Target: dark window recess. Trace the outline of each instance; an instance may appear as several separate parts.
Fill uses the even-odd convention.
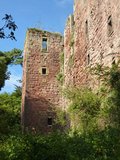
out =
[[[87,60],[88,66],[90,63],[90,55],[88,53]]]
[[[42,41],[42,51],[47,51],[47,38],[43,38]]]
[[[53,119],[50,117],[48,119],[48,126],[52,126]]]
[[[110,15],[108,18],[108,36],[110,36],[113,31],[112,18]]]
[[[113,57],[112,60],[112,64],[115,65],[115,57]]]
[[[88,38],[88,21],[86,19],[85,25],[86,35]]]
[[[46,75],[47,71],[46,72],[46,68],[42,68],[42,74],[45,75]]]

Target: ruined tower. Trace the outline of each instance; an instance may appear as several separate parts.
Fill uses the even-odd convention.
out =
[[[62,37],[60,34],[56,33],[52,33],[45,31],[34,29],[28,29],[25,42],[24,52],[23,73],[23,80],[22,101],[22,124],[23,130],[36,132],[47,133],[51,131],[55,128],[54,123],[55,114],[54,113],[54,109],[60,105],[60,97],[58,83],[56,79],[56,75],[60,72],[60,67],[59,56],[63,49]]]

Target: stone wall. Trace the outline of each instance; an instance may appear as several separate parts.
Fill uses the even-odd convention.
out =
[[[64,38],[64,86],[74,85],[73,84],[73,73],[74,57],[74,16],[72,15],[70,15],[67,20],[66,27],[65,25]]]
[[[59,73],[60,69],[60,65],[59,56],[63,49],[63,42],[62,37],[60,34],[47,32],[34,29],[28,29],[27,33],[24,50],[23,83],[22,109],[22,125],[24,130],[31,130],[34,132],[38,131],[47,133],[48,132],[53,130],[55,126],[53,125],[55,116],[54,111],[55,108],[60,106],[61,96],[60,96],[58,83],[56,79],[56,75]],[[42,47],[43,40],[43,38],[46,42],[45,41]],[[47,46],[47,49],[43,48]],[[51,123],[53,124],[48,124]]]
[[[115,63],[120,59],[120,0],[74,0],[74,14],[69,16],[65,27],[64,36],[64,70],[63,68],[64,76],[64,83],[63,88],[74,86],[80,87],[85,85],[92,88],[92,89],[99,85],[99,81],[97,81],[95,76],[93,76],[88,72],[88,68],[94,67],[97,63],[106,66],[110,66]],[[54,129],[54,125],[48,125],[48,118],[55,119],[53,108],[60,107],[65,109],[68,103],[68,101],[62,97],[60,92],[58,83],[56,80],[56,76],[60,71],[60,65],[59,56],[63,49],[62,36],[58,34],[33,29],[29,29],[27,33],[24,51],[23,84],[22,112],[22,122],[23,128],[30,129],[34,131],[48,132]],[[46,52],[42,52],[42,37],[46,39],[47,38],[48,47]],[[42,70],[44,67],[46,70],[46,75],[42,74]]]
[[[72,81],[75,87],[76,86],[84,85],[91,86],[92,88],[96,85],[99,85],[95,78],[90,75],[87,71],[87,68],[95,66],[97,64],[101,64],[105,66],[111,66],[112,63],[117,62],[119,58],[120,46],[120,28],[119,30],[120,22],[120,1],[118,0],[75,0],[74,3],[74,46],[73,44],[74,52],[74,63],[72,67],[72,75],[71,73],[71,69],[67,70],[65,73],[65,84],[69,84]],[[67,61],[68,57],[67,55],[70,53],[70,48],[68,44],[70,41],[70,27],[69,23],[67,23],[65,31],[65,39],[64,50],[66,55],[65,56],[65,61]],[[64,68],[68,68],[68,64],[66,63]],[[71,76],[68,75],[70,74]]]

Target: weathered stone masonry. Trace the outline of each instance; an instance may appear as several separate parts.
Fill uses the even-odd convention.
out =
[[[54,33],[50,33],[45,31],[41,31],[33,29],[29,29],[27,32],[24,51],[24,64],[23,69],[24,67],[23,76],[23,86],[22,107],[22,121],[23,129],[26,130],[31,130],[34,132],[39,131],[44,132],[48,132],[53,130],[53,126],[54,114],[53,109],[60,106],[60,96],[59,92],[58,83],[56,79],[56,75],[58,74],[60,69],[59,56],[63,49],[62,37],[60,34]]]
[[[87,72],[87,68],[95,66],[98,63],[104,65],[111,66],[112,63],[116,63],[120,58],[120,0],[74,0],[74,11],[73,15],[69,16],[65,27],[64,36],[64,87],[77,86],[77,87],[85,85],[93,88],[98,85],[99,85],[97,80]],[[61,35],[47,32],[30,29],[27,33],[24,51],[24,58],[23,87],[22,110],[22,124],[24,129],[30,129],[34,131],[48,132],[55,128],[51,124],[55,116],[52,110],[57,107],[64,106],[64,99],[62,99],[59,90],[58,83],[56,80],[56,76],[60,71],[60,67],[59,56],[63,49],[62,37]],[[43,46],[44,50],[41,50]],[[47,45],[47,49],[45,48]]]
[[[75,0],[74,3],[74,13],[73,15],[74,19],[72,23],[69,21],[71,21],[71,17],[68,18],[67,24],[65,30],[64,38],[65,64],[65,85],[69,85],[71,83],[75,86],[85,85],[93,87],[92,88],[96,85],[98,85],[96,80],[90,75],[86,72],[86,68],[95,66],[97,63],[110,66],[113,62],[117,62],[119,60],[120,52],[120,1],[118,0]],[[73,57],[74,62],[72,66],[70,68],[68,64],[70,57],[71,53],[70,48],[70,38],[72,34],[74,41],[72,48],[73,48],[74,52],[72,53],[74,58]],[[74,32],[70,29],[74,27]]]

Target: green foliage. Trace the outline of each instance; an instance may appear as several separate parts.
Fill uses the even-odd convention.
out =
[[[12,94],[4,93],[5,94],[0,94],[0,123],[1,121],[0,126],[0,135],[5,134],[3,135],[8,134],[14,132],[15,128],[19,129],[18,128],[20,127],[19,123],[20,125],[20,116],[21,96],[19,96],[15,93],[17,92],[13,92]]]
[[[6,57],[7,64],[19,64],[22,65],[23,58],[22,55],[22,51],[20,49],[16,49],[16,48],[12,50],[7,52],[4,52],[4,56]],[[18,63],[18,62],[19,62],[20,63]]]
[[[70,42],[70,47],[73,47],[74,45],[74,31],[71,35]]]
[[[119,136],[119,130],[109,128],[105,131],[91,133],[86,135],[87,136],[75,134],[71,136],[64,134],[59,134],[57,133],[44,136],[40,135],[17,135],[11,136],[7,139],[6,139],[5,143],[0,144],[0,155],[2,160],[22,160],[20,159],[29,160],[59,160],[90,160],[119,160],[120,152],[120,145],[118,145],[118,141],[120,141]]]
[[[120,117],[119,119],[120,111],[120,101],[119,103],[120,95],[120,68],[119,66],[120,62],[118,61],[119,62],[115,64],[114,63],[110,69],[110,67],[106,67],[98,65],[94,68],[92,68],[92,71],[94,71],[94,74],[98,76],[100,81],[102,82],[102,90],[100,90],[99,94],[102,100],[102,109],[107,116],[108,120],[108,125],[112,126],[116,126],[116,128],[119,128],[120,126]]]
[[[87,113],[93,116],[100,110],[100,101],[99,97],[95,94],[89,89],[85,88],[70,88],[72,89],[68,88],[70,89],[66,89],[64,94],[65,94],[67,98],[71,100],[72,102],[70,106],[70,110],[72,111],[77,110],[83,110]]]
[[[106,76],[108,80],[101,88],[97,93],[93,93],[90,89],[86,88],[68,88],[64,91],[64,95],[69,99],[70,104],[69,109],[67,113],[71,116],[72,125],[74,125],[72,132],[70,131],[67,133],[54,133],[47,135],[31,135],[33,134],[22,135],[20,129],[20,101],[21,97],[18,87],[15,92],[11,94],[4,93],[0,95],[0,134],[1,137],[0,142],[0,159],[3,160],[119,160],[120,158],[120,109],[120,91],[119,84],[120,86],[119,78],[120,73],[119,68],[114,66],[109,70],[109,74]],[[58,123],[64,124],[64,116],[67,114],[58,110]],[[108,119],[107,124],[103,128],[99,128],[99,123],[98,125],[99,118]]]
[[[11,73],[7,72],[7,62],[6,57],[5,57],[2,55],[0,55],[0,90],[4,85],[4,83],[6,79],[9,79],[10,74]]]
[[[73,66],[74,62],[74,55],[72,53],[72,56],[71,54],[68,62],[68,66],[71,67]]]
[[[86,130],[89,130],[94,129],[95,125],[95,123],[94,123],[100,111],[100,107],[101,103],[100,98],[89,89],[85,88],[67,88],[64,92],[64,94],[69,100],[70,101],[69,110],[68,112],[70,112],[71,120],[73,124],[73,130],[79,130],[81,132],[86,132]]]
[[[28,28],[28,31],[38,32],[42,32],[40,33],[45,34],[46,37],[46,33],[51,34],[53,34],[57,36],[61,36],[62,37],[61,33],[57,32],[53,32],[45,31],[40,28]]]
[[[67,124],[66,117],[66,112],[60,109],[56,109],[55,111],[56,113],[56,117],[55,124],[57,124],[64,128]]]
[[[56,77],[58,82],[62,85],[63,85],[64,81],[64,72],[63,74],[64,68],[64,52],[62,52],[59,57],[60,61],[60,71],[57,75]]]
[[[20,86],[15,85],[15,89],[13,93],[11,94],[17,97],[21,97],[22,95],[22,87]]]
[[[61,73],[58,73],[56,77],[58,81],[62,86],[64,82],[64,77],[63,73],[59,72]]]
[[[116,65],[115,63],[110,70],[110,74],[109,83],[111,87],[115,89],[115,90],[119,92],[120,90],[120,70],[119,63],[120,65],[119,61]]]
[[[60,55],[60,61],[61,67],[64,67],[64,53],[63,51]]]
[[[4,86],[5,80],[9,79],[10,75],[10,72],[7,71],[8,67],[8,65],[13,64],[21,64],[22,66],[22,59],[23,61],[22,55],[22,51],[18,49],[14,49],[8,52],[0,52],[0,91],[3,86]]]

